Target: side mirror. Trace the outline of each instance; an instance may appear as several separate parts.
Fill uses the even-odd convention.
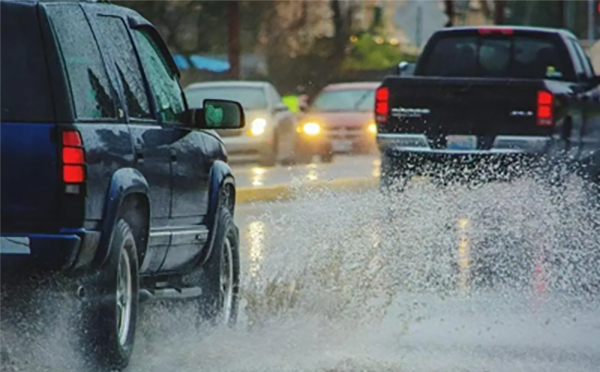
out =
[[[413,72],[416,64],[404,61],[399,63],[396,69],[396,73],[400,76],[405,75],[411,75]]]
[[[279,113],[289,111],[289,109],[287,105],[282,102],[280,102],[274,107],[274,111],[275,113]]]
[[[194,129],[212,129],[216,130],[227,129],[239,129],[245,127],[245,118],[243,109],[240,103],[234,101],[211,99],[206,99],[203,103],[203,108],[199,109],[191,109],[186,111],[182,114],[181,121]]]
[[[408,70],[409,64],[408,62],[403,61],[398,64],[398,74],[400,75],[404,72]]]

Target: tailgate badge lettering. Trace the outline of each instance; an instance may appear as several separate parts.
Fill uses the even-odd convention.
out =
[[[391,112],[391,116],[397,118],[418,118],[430,114],[430,109],[424,108],[407,108],[402,107],[398,108],[392,108]]]
[[[534,115],[533,111],[525,111],[515,110],[510,112],[510,116],[513,117],[531,117]]]

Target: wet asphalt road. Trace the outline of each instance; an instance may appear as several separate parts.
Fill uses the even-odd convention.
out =
[[[321,366],[304,368],[301,362],[299,370],[328,370],[481,371],[600,371],[600,307],[598,262],[581,259],[599,254],[599,233],[582,219],[588,209],[578,202],[578,185],[571,185],[571,202],[553,203],[534,181],[485,186],[477,190],[456,189],[441,190],[429,185],[418,185],[390,203],[377,193],[315,195],[292,203],[258,204],[238,207],[236,219],[242,234],[242,249],[249,296],[277,296],[292,309],[284,310],[263,298],[250,306],[246,313],[260,319],[288,311],[301,318],[307,315],[328,318],[331,335],[311,357],[328,360]],[[302,330],[295,330],[278,336],[285,342]],[[283,355],[278,366],[289,367]]]
[[[315,161],[308,164],[289,166],[261,167],[256,165],[239,163],[232,166],[238,188],[246,188],[281,185],[295,183],[308,183],[318,181],[326,181],[334,179],[366,177],[378,177],[380,163],[378,154],[371,154],[367,155],[338,155],[332,163],[321,163],[315,157]]]
[[[242,293],[239,324],[236,329],[194,329],[195,313],[187,308],[146,308],[140,324],[131,372],[261,371],[457,371],[537,371],[600,371],[600,266],[596,260],[600,240],[595,213],[591,212],[578,182],[570,184],[563,199],[557,201],[550,190],[528,179],[509,184],[491,184],[472,189],[460,186],[441,189],[426,183],[415,184],[404,193],[385,198],[375,190],[355,193],[321,191],[294,201],[238,205],[235,219],[241,231]],[[2,321],[3,341],[9,344],[13,359],[20,361],[19,371],[82,371],[77,362],[77,344],[70,339],[69,302],[57,296],[37,308],[38,321],[23,320],[18,313]],[[365,157],[355,161],[363,176],[374,170],[374,160]],[[271,172],[273,183],[290,175],[289,169]],[[299,172],[309,173],[311,166],[305,166]],[[50,295],[42,292],[38,297],[45,299]]]

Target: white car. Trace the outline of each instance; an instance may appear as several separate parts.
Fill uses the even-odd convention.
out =
[[[296,119],[283,102],[278,92],[271,84],[266,82],[228,81],[224,82],[210,82],[193,84],[184,89],[190,108],[200,108],[205,98],[235,100],[241,103],[244,109],[246,117],[246,124],[245,128],[238,130],[217,131],[225,146],[230,160],[257,161],[264,166],[273,166],[279,161],[295,161],[297,141]]]

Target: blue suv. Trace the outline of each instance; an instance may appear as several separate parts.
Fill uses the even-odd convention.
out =
[[[108,4],[77,2],[1,1],[1,48],[1,251],[2,273],[58,271],[75,283],[76,293],[82,300],[82,332],[89,354],[108,369],[122,369],[128,365],[134,342],[139,302],[177,298],[196,302],[201,321],[233,323],[237,317],[239,278],[239,245],[238,230],[234,223],[235,183],[223,144],[214,130],[243,128],[244,124],[243,108],[236,102],[223,100],[205,100],[202,109],[189,109],[179,82],[179,72],[165,44],[152,24],[132,10]]]

